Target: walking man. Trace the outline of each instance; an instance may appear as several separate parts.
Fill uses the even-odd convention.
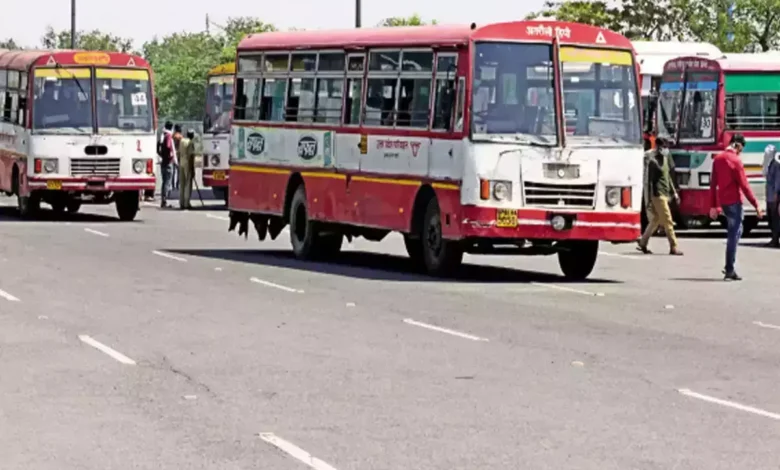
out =
[[[195,144],[194,140],[195,136],[194,130],[188,129],[185,138],[181,139],[179,146],[179,197],[180,209],[184,210],[191,209],[191,202],[190,202],[194,172]]]
[[[679,250],[678,244],[674,229],[674,225],[669,200],[678,200],[679,196],[673,183],[671,170],[672,166],[667,144],[663,138],[656,141],[657,148],[648,152],[647,163],[647,196],[649,196],[650,204],[647,211],[648,225],[638,243],[637,249],[646,254],[652,254],[648,247],[649,240],[659,227],[662,227],[669,243],[671,255],[682,256],[683,252]]]
[[[722,210],[723,214],[727,221],[727,238],[725,268],[723,272],[725,276],[724,280],[738,281],[742,279],[735,271],[736,253],[738,244],[742,233],[743,213],[742,193],[756,209],[758,218],[763,217],[763,213],[748,183],[744,170],[743,164],[739,156],[745,145],[745,138],[740,134],[733,134],[728,148],[713,159],[710,186],[710,217],[715,220],[718,215],[718,205]]]
[[[766,195],[767,207],[766,207],[768,223],[771,230],[771,240],[767,246],[774,248],[780,248],[780,157],[772,146],[768,156],[768,161],[765,166],[764,175],[766,179]]]
[[[161,193],[161,208],[165,208],[170,207],[167,202],[171,191],[173,172],[172,168],[175,163],[177,158],[176,151],[176,146],[173,137],[173,123],[169,121],[165,123],[164,130],[158,143],[158,154],[161,159],[160,165],[161,169],[162,184]]]

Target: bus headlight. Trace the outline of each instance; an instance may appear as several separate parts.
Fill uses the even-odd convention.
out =
[[[220,157],[217,155],[212,155],[210,161],[211,161],[211,165],[214,167],[218,166],[220,163]]]
[[[133,170],[136,174],[140,174],[144,172],[146,168],[146,160],[144,159],[134,159],[133,162],[132,166]]]
[[[496,200],[500,201],[511,200],[511,182],[501,181],[495,181],[493,188],[493,196]]]
[[[619,188],[613,187],[608,187],[605,196],[605,201],[608,206],[613,207],[620,203],[620,197],[621,197]]]
[[[710,184],[710,173],[700,173],[698,179],[699,177],[699,185],[702,186],[709,186]]]
[[[44,160],[43,168],[46,174],[47,173],[56,173],[58,165],[57,164],[57,160],[51,159],[48,159]]]

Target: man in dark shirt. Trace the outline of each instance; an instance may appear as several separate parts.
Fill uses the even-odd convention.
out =
[[[726,259],[724,273],[724,279],[738,281],[742,279],[735,271],[736,250],[742,233],[743,212],[742,193],[756,209],[758,218],[763,218],[763,213],[748,183],[744,170],[743,164],[739,156],[745,145],[745,138],[740,134],[734,134],[728,148],[713,159],[710,186],[710,217],[714,219],[718,217],[718,206],[720,206],[727,221],[727,232]]]
[[[672,165],[667,143],[659,138],[656,142],[657,148],[648,152],[647,173],[647,181],[650,200],[650,207],[648,211],[648,225],[638,243],[638,250],[648,254],[653,253],[647,248],[650,238],[660,226],[663,228],[669,242],[671,255],[680,256],[684,254],[679,250],[674,228],[672,215],[669,204],[669,200],[678,200],[679,198],[674,185],[671,172]]]

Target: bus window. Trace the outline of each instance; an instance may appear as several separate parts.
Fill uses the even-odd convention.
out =
[[[728,130],[780,130],[780,108],[778,104],[780,97],[777,93],[756,93],[752,94],[727,94],[726,99],[726,125]]]
[[[148,71],[127,69],[96,69],[96,95],[97,125],[101,133],[110,134],[135,133],[141,132],[146,133],[152,131],[152,118],[151,87]]]
[[[74,68],[72,69],[36,69],[34,75],[33,128],[37,133],[70,133],[74,132],[91,133],[93,128],[91,72],[88,68]]]

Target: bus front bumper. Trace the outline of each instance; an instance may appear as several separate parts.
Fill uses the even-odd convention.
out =
[[[462,209],[461,236],[465,238],[520,239],[573,240],[595,240],[615,242],[634,242],[641,234],[640,213],[624,211],[604,212],[582,211],[570,211],[547,209],[501,209],[467,206]]]
[[[28,177],[27,185],[30,190],[52,190],[73,191],[96,192],[127,191],[134,191],[153,190],[156,186],[156,181],[154,176],[144,177],[125,178],[121,177],[100,177],[82,178],[60,177],[55,176],[51,177],[36,177]]]
[[[221,170],[217,169],[203,169],[203,183],[205,187],[227,187],[229,182],[229,176],[230,172],[226,169]]]

